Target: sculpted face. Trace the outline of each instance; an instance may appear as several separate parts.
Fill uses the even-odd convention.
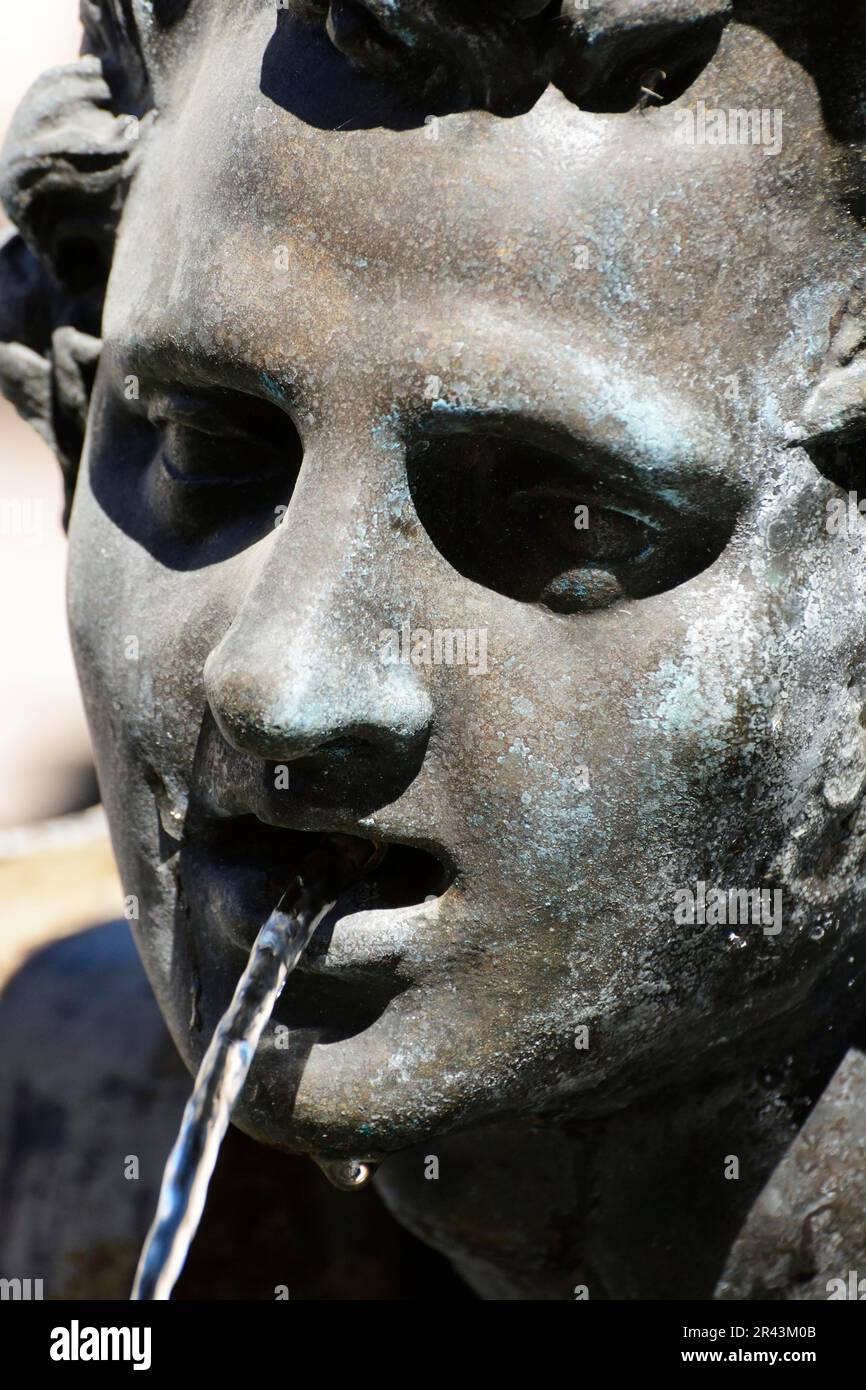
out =
[[[857,879],[865,766],[862,528],[831,535],[826,503],[840,494],[803,447],[802,415],[856,276],[860,229],[835,195],[842,172],[812,77],[762,31],[734,24],[694,83],[674,103],[648,110],[584,112],[554,88],[510,120],[477,110],[397,121],[357,76],[355,129],[314,110],[326,51],[274,21],[267,7],[214,6],[165,93],[120,224],[104,321],[105,342],[70,529],[70,617],[105,797],[141,953],[177,1045],[194,1068],[230,996],[257,928],[321,836],[350,835],[390,846],[378,870],[340,900],[288,988],[257,1056],[238,1119],[250,1133],[285,1147],[377,1155],[483,1117],[526,1108],[589,1114],[718,1063],[761,1055],[761,1038],[797,1039],[841,1014],[861,935],[862,895]],[[782,890],[780,930],[675,921],[676,893],[697,884]],[[688,144],[678,112],[706,107],[783,110],[782,146]]]

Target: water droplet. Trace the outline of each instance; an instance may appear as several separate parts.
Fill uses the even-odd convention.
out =
[[[343,1191],[353,1191],[362,1189],[370,1182],[377,1164],[369,1160],[351,1159],[328,1159],[315,1155],[311,1155],[315,1163],[334,1186]]]
[[[820,925],[816,925],[809,933],[810,940],[817,941],[822,939],[825,933],[824,927]]]
[[[170,787],[154,772],[148,780],[154,794],[159,817],[163,831],[175,841],[182,842],[184,834],[186,812],[188,802],[186,793],[176,787]]]
[[[747,943],[746,939],[735,933],[730,933],[727,938],[729,946],[735,950],[746,948]]]

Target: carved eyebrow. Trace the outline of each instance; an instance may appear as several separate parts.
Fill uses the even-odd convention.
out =
[[[716,411],[702,403],[698,405],[619,364],[607,356],[586,353],[570,344],[552,344],[551,378],[559,387],[548,408],[559,423],[590,444],[598,443],[645,469],[670,471],[680,466],[722,468],[728,464],[733,445],[726,427]]]
[[[723,466],[729,457],[729,448],[725,448],[726,431],[714,415],[701,414],[661,389],[648,389],[644,385],[608,372],[595,378],[593,391],[580,400],[577,421],[587,433],[600,438],[617,454],[626,456],[644,471],[672,472],[683,466],[705,468],[714,464]]]
[[[240,396],[268,402],[283,409],[289,409],[296,399],[296,383],[290,374],[277,369],[265,370],[259,365],[227,358],[226,354],[218,349],[184,341],[182,345],[176,339],[162,333],[108,338],[103,347],[103,356],[118,377],[139,376],[151,395],[173,393],[178,397],[184,394],[231,398]]]
[[[447,430],[449,421],[464,428],[472,421],[484,429],[486,421],[525,422],[534,432],[547,430],[572,439],[576,449],[597,449],[644,473],[672,474],[684,469],[692,475],[730,474],[735,448],[729,424],[711,390],[666,381],[663,358],[644,369],[624,360],[614,341],[586,347],[578,314],[553,314],[526,304],[515,305],[476,299],[469,306],[444,299],[427,327],[423,355],[406,364],[401,383],[373,427],[379,439],[409,434],[422,419],[430,427]],[[433,376],[428,362],[449,363]]]
[[[417,401],[402,414],[398,409],[378,422],[375,429],[384,433],[395,429],[407,439],[464,432],[508,438],[555,451],[578,467],[594,460],[617,477],[679,509],[704,509],[699,494],[704,488],[715,506],[742,489],[731,467],[734,445],[726,426],[713,407],[688,401],[600,356],[583,353],[572,345],[548,339],[523,367],[515,356],[509,361],[507,373],[476,387],[465,371],[458,389],[450,393],[448,383],[436,381],[441,394],[419,410]]]
[[[477,316],[478,337],[462,346],[459,381],[435,378],[436,400],[426,399],[431,380],[422,375],[413,393],[406,392],[374,426],[375,435],[411,449],[418,442],[450,434],[485,436],[555,454],[587,482],[627,492],[638,506],[659,506],[672,515],[721,518],[737,515],[749,492],[749,481],[737,467],[734,439],[712,401],[672,392],[669,385],[641,375],[607,353],[590,353],[575,347],[571,330],[533,329],[524,317],[514,332],[514,340],[525,347],[503,356],[501,341],[513,342],[509,324],[500,322],[498,340]],[[501,364],[488,375],[483,372],[485,361]]]

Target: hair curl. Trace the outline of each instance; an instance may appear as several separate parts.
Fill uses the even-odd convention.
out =
[[[14,117],[0,161],[0,200],[16,230],[0,241],[0,389],[55,450],[65,477],[65,521],[68,515],[84,434],[90,390],[99,354],[101,311],[119,219],[142,143],[140,138],[154,106],[150,77],[153,42],[181,16],[189,0],[154,0],[148,8],[139,0],[81,0],[82,55],[77,61],[45,72],[29,90]]]

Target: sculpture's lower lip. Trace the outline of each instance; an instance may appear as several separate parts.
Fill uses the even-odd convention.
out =
[[[387,970],[397,965],[407,953],[412,943],[419,935],[430,937],[435,919],[440,915],[444,895],[405,908],[391,909],[351,909],[338,901],[320,925],[301,962],[300,971],[306,974],[350,974],[354,971],[365,972],[374,969]]]

